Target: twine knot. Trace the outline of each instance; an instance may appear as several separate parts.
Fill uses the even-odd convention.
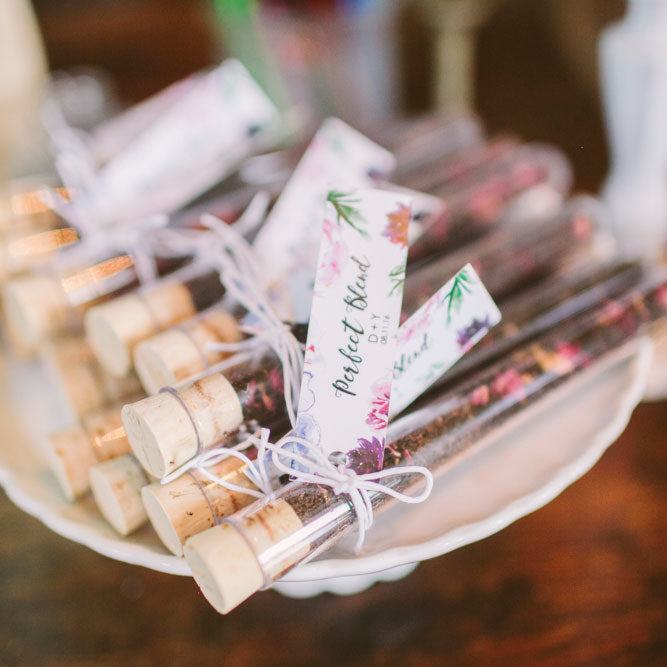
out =
[[[347,467],[344,462],[331,455],[327,456],[317,444],[289,433],[275,444],[270,442],[270,430],[263,427],[258,434],[253,434],[234,448],[218,447],[204,452],[163,479],[164,484],[193,469],[197,469],[204,477],[230,490],[261,498],[273,491],[273,479],[266,468],[269,458],[277,471],[288,475],[294,481],[330,487],[336,496],[347,495],[357,518],[358,528],[355,553],[359,553],[362,549],[366,533],[371,527],[373,522],[373,498],[379,494],[391,496],[400,502],[411,504],[421,503],[429,497],[433,487],[433,474],[424,466],[402,466],[361,474]],[[243,472],[258,490],[232,484],[207,470],[229,456],[237,457],[246,464]],[[408,495],[381,483],[382,479],[410,474],[421,475],[426,483],[424,489],[417,495]],[[240,451],[252,445],[257,448],[257,455],[254,461]],[[301,445],[301,452],[295,450],[293,444]],[[296,462],[300,468],[293,467]]]
[[[267,342],[273,349],[280,360],[283,372],[284,391],[287,413],[293,427],[296,423],[296,408],[298,401],[304,360],[303,345],[297,340],[289,326],[284,323],[277,310],[277,306],[268,295],[266,287],[263,281],[261,265],[252,248],[238,232],[225,223],[211,215],[202,215],[202,224],[213,231],[217,235],[217,240],[210,250],[221,281],[230,296],[245,308],[257,322],[246,329]],[[230,344],[220,343],[207,343],[209,349],[226,351],[230,350]]]

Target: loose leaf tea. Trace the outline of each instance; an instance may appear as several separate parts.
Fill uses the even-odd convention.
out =
[[[667,317],[667,284],[664,276],[647,282],[620,297],[567,322],[461,383],[450,392],[424,403],[391,426],[384,458],[384,468],[418,464],[437,472],[468,450],[483,437],[590,365],[641,333],[645,324]],[[185,554],[204,593],[220,612],[227,612],[260,587],[276,580],[297,564],[327,549],[351,530],[356,521],[354,509],[345,493],[338,495],[327,485],[293,483],[268,498],[254,503],[230,518],[229,522],[191,538],[185,545]],[[418,481],[414,474],[397,475],[384,479],[386,485],[397,491],[405,491]],[[225,556],[220,546],[236,544],[238,539],[247,540],[250,548]],[[228,568],[247,574],[244,582],[235,581],[233,589],[227,584]],[[377,509],[388,504],[390,497],[378,492],[371,492],[372,505]]]

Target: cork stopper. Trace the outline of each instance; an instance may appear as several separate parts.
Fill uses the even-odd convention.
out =
[[[0,242],[0,281],[5,281],[9,276],[31,271],[43,264],[56,253],[58,249],[76,242],[80,239],[75,229],[71,228],[58,228],[27,233],[19,229],[15,229],[8,233]]]
[[[33,348],[45,337],[57,331],[64,329],[73,310],[58,278],[45,275],[21,276],[10,280],[3,287],[3,299],[7,325],[11,328],[13,336]]]
[[[245,535],[230,523],[223,523],[188,539],[184,547],[184,554],[196,581],[205,596],[217,611],[226,614],[262,587],[265,582],[265,576],[256,556],[301,528],[302,523],[290,505],[279,499],[268,503],[251,515],[252,521],[241,518]],[[307,547],[295,552],[281,565],[285,569],[305,555]]]
[[[243,418],[241,404],[231,384],[221,373],[216,373],[177,391],[179,399],[170,392],[162,392],[126,406],[122,409],[122,419],[134,454],[147,471],[156,477],[161,478],[197,454],[198,436],[202,448],[210,447],[241,425]]]
[[[67,499],[73,501],[82,496],[89,491],[89,469],[98,462],[90,440],[83,427],[77,426],[50,435],[48,439],[49,446],[47,459],[50,467]]]
[[[136,293],[124,295],[90,308],[85,317],[86,336],[100,363],[109,374],[116,377],[125,377],[132,370],[132,352],[137,343],[156,334],[162,329],[193,316],[196,311],[191,295],[186,286],[181,283],[174,282],[158,286],[145,291],[140,295]]]
[[[100,366],[83,336],[67,336],[44,342],[42,348],[42,360],[56,389],[69,408],[73,418],[78,419],[109,404],[141,393],[141,387],[137,377],[132,374],[122,379],[111,378]]]
[[[150,521],[164,545],[173,553],[180,557],[183,553],[182,546],[188,538],[214,526],[216,522],[230,515],[251,503],[255,498],[248,494],[230,490],[201,476],[194,471],[164,485],[154,483],[143,488],[142,493],[143,502]],[[252,489],[257,489],[243,473],[244,464],[237,458],[231,457],[222,461],[210,469],[211,473],[235,485]]]
[[[45,182],[50,180],[49,176],[27,179],[22,179],[0,184],[0,234],[11,232],[17,227],[23,230],[34,231],[39,231],[57,226],[60,221],[60,217],[42,201],[40,194]],[[63,188],[55,188],[61,196],[68,197],[67,191]]]
[[[129,534],[144,524],[148,518],[141,500],[141,489],[149,482],[141,467],[132,455],[125,455],[96,465],[90,468],[90,485],[97,505],[101,513],[117,532],[124,536]]]
[[[163,332],[140,343],[135,347],[134,362],[137,373],[146,392],[150,394],[157,393],[161,388],[174,385],[203,372],[209,367],[222,361],[228,354],[208,349],[206,343],[236,342],[242,339],[237,320],[226,312],[216,311],[204,316],[195,318],[176,328]]]
[[[184,554],[197,584],[208,601],[219,613],[226,614],[261,588],[264,582],[264,576],[257,560],[246,539],[231,524],[220,524],[189,539],[184,546]]]
[[[121,416],[122,404],[116,404],[84,417],[82,425],[89,439],[91,445],[99,462],[113,459],[131,452],[130,444],[123,426]]]
[[[121,420],[120,414],[122,405],[117,404],[90,415],[83,419],[82,424],[53,434],[49,436],[49,464],[67,498],[73,500],[87,492],[89,488],[89,469],[98,463],[129,453],[130,447]]]

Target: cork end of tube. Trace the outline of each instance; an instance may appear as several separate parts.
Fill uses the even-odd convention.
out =
[[[91,489],[98,508],[103,516],[116,531],[122,535],[128,535],[146,522],[148,518],[141,499],[141,489],[148,483],[146,476],[134,457],[130,455],[125,455],[96,465],[90,468],[89,475]]]
[[[141,493],[143,504],[149,520],[158,536],[166,548],[175,555],[179,557],[183,555],[182,539],[174,524],[174,519],[170,513],[171,504],[165,494],[166,487],[157,482],[146,486],[142,489]]]
[[[161,478],[195,455],[197,451],[197,434],[188,414],[178,399],[168,392],[162,392],[123,407],[121,415],[124,427],[133,452],[140,464],[153,476]]]
[[[99,368],[93,358],[92,353],[81,336],[45,341],[43,345],[41,358],[50,380],[58,391],[72,416],[77,420],[89,413],[102,407],[106,401],[106,397],[100,382]]]
[[[87,340],[101,366],[111,375],[118,378],[128,375],[132,368],[132,362],[130,350],[127,338],[123,329],[125,325],[119,318],[121,313],[115,313],[116,309],[110,309],[106,307],[114,304],[110,303],[93,307],[86,313],[84,324]]]
[[[67,499],[73,501],[90,491],[89,478],[89,471],[91,467],[98,463],[91,442],[82,427],[74,427],[48,436],[48,463]]]
[[[135,369],[145,390],[149,394],[156,394],[161,388],[175,385],[181,378],[177,378],[175,374],[176,365],[173,359],[174,354],[180,357],[188,354],[191,358],[189,364],[193,369],[192,375],[203,370],[203,364],[200,353],[186,335],[179,331],[169,331],[137,344],[134,353],[134,361]]]
[[[156,334],[162,329],[193,316],[196,311],[191,295],[183,284],[176,282],[159,285],[141,294],[135,293],[118,297],[90,309],[86,315],[85,323],[86,335],[101,364],[107,372],[116,377],[126,376],[132,368],[132,354],[136,344]]]
[[[221,524],[188,539],[184,547],[184,555],[192,571],[194,579],[209,602],[219,613],[226,614],[261,588],[264,582],[263,574],[255,556],[247,541],[231,524]]]
[[[33,347],[47,335],[57,329],[66,315],[68,307],[64,293],[58,279],[50,276],[28,276],[14,279],[7,282],[3,289],[3,301],[8,326],[11,330],[13,337],[19,340],[26,345]]]

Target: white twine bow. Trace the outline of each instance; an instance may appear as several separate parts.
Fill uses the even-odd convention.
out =
[[[249,435],[249,437],[233,447],[217,447],[206,451],[197,456],[162,479],[161,484],[167,484],[187,472],[196,470],[205,478],[231,491],[247,494],[259,499],[272,492],[273,488],[267,465],[266,445],[270,436],[270,429],[261,429],[258,433]],[[246,465],[242,472],[252,483],[256,489],[236,485],[208,470],[229,457],[237,458]],[[254,461],[241,451],[253,445],[257,446],[257,455]]]
[[[171,227],[160,231],[152,240],[154,248],[163,256],[177,256],[192,255],[198,263],[215,267],[217,263],[217,242],[220,236],[217,232],[208,228],[204,229]],[[264,218],[271,199],[270,194],[265,191],[259,191],[253,197],[243,212],[232,224],[236,233],[240,235],[250,234],[260,225]]]
[[[71,193],[76,193],[77,203],[56,196],[52,190],[46,189],[44,201],[81,232],[91,232],[91,219],[97,220],[103,217],[104,211],[99,197],[95,196],[98,181],[96,164],[89,146],[88,133],[72,127],[67,122],[60,107],[53,98],[48,96],[42,107],[41,115],[42,123],[51,141],[55,168],[65,188]],[[82,201],[86,206],[82,207]]]
[[[43,201],[80,232],[81,240],[77,243],[61,250],[52,261],[55,269],[66,269],[77,263],[87,263],[92,258],[102,257],[114,252],[131,254],[139,283],[143,286],[152,284],[158,277],[155,256],[175,258],[192,256],[192,262],[169,276],[173,279],[185,280],[202,271],[205,266],[215,266],[216,262],[214,248],[218,235],[210,230],[167,228],[169,217],[162,213],[108,225],[96,225],[91,217],[83,216],[80,211],[55,190],[48,187],[39,192]],[[247,234],[261,223],[270,202],[270,195],[262,191],[255,195],[246,209],[234,224],[240,225]]]
[[[54,159],[54,164],[64,186],[70,195],[70,199],[65,198],[52,188],[47,186],[40,190],[40,197],[44,204],[53,210],[81,233],[90,235],[101,226],[99,220],[108,222],[108,218],[99,199],[96,195],[98,178],[94,166],[87,161],[86,156],[74,151],[65,150],[57,154]]]
[[[374,516],[372,502],[372,494],[385,494],[407,504],[418,504],[427,499],[433,489],[433,474],[424,466],[403,466],[359,474],[347,467],[343,461],[335,462],[335,457],[326,455],[318,445],[306,439],[288,434],[275,444],[267,443],[265,446],[267,450],[274,452],[273,464],[280,472],[289,474],[294,480],[331,487],[335,495],[345,495],[349,497],[358,522],[358,531],[355,552],[359,553],[364,543],[366,531],[371,528]],[[426,484],[422,492],[414,496],[403,493],[378,482],[382,479],[406,475],[415,474],[423,476]],[[302,454],[293,450],[286,450],[285,445],[297,444],[306,449],[307,454]],[[291,463],[298,463],[307,470],[292,468]],[[284,463],[280,458],[288,460],[288,464]]]
[[[129,253],[132,257],[135,271],[140,284],[145,285],[152,283],[157,277],[157,270],[155,259],[157,253],[153,241],[156,231],[164,229],[169,220],[167,215],[158,214],[111,225],[93,225],[89,219],[84,220],[77,210],[68,206],[68,202],[57,192],[48,188],[41,193],[45,203],[80,231],[82,236],[80,242],[62,249],[53,259],[53,264],[56,269],[65,269],[76,264],[88,263],[92,259],[107,256],[111,253]]]
[[[258,321],[258,327],[252,331],[266,340],[281,361],[284,383],[284,393],[288,416],[292,425],[296,425],[296,405],[298,401],[304,360],[303,347],[293,334],[290,327],[283,322],[266,292],[262,278],[262,269],[249,244],[230,226],[211,215],[205,214],[202,218],[202,224],[215,232],[217,239],[211,250],[215,265],[220,274],[220,279],[229,294],[252,314]],[[233,350],[228,343],[207,343],[209,349],[224,351]]]
[[[46,187],[40,193],[42,201],[78,231],[81,237],[79,242],[62,250],[53,260],[56,269],[69,267],[77,263],[86,263],[92,258],[98,258],[114,252],[128,253],[132,255],[134,266],[139,282],[143,285],[148,284],[156,279],[155,252],[150,239],[157,229],[164,228],[168,222],[168,216],[160,214],[129,220],[111,225],[98,224],[94,205],[87,213],[52,188]],[[62,154],[59,159],[70,164],[71,171],[79,169],[80,173],[71,185],[63,174],[63,181],[68,189],[72,189],[84,198],[88,192],[94,191],[95,174],[85,174],[85,166],[77,162],[74,156]]]
[[[206,478],[230,490],[261,498],[273,491],[273,485],[266,466],[269,452],[273,453],[272,462],[277,471],[289,475],[292,480],[330,487],[335,495],[347,495],[357,518],[358,528],[355,552],[360,553],[366,533],[372,526],[374,517],[372,501],[373,494],[382,494],[390,496],[401,502],[415,505],[424,501],[429,497],[433,487],[433,474],[424,466],[401,466],[368,473],[359,474],[347,467],[343,461],[336,462],[335,457],[327,456],[318,445],[306,439],[289,434],[274,444],[269,441],[270,430],[263,427],[258,435],[250,435],[243,443],[233,448],[219,447],[206,451],[163,479],[161,483],[166,484],[189,470],[196,469]],[[238,458],[246,464],[244,473],[259,490],[251,489],[233,484],[206,469],[231,456]],[[425,488],[416,496],[406,494],[380,483],[381,479],[410,474],[422,475],[425,481]],[[257,456],[254,461],[238,450],[252,445],[257,446]],[[284,447],[298,443],[307,453],[301,453]],[[305,470],[292,467],[293,462],[303,466]]]

